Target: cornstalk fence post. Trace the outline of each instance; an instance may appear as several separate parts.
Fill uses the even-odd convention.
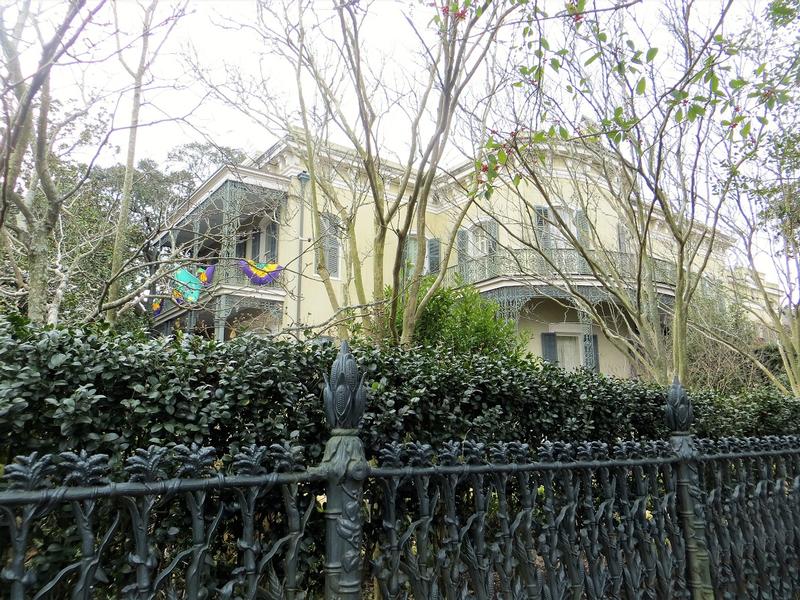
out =
[[[362,581],[361,558],[361,536],[363,527],[361,506],[364,480],[368,472],[363,446],[357,432],[365,410],[366,394],[363,375],[359,376],[357,364],[346,342],[343,342],[338,355],[332,366],[330,378],[326,377],[323,393],[324,409],[331,432],[320,467],[327,473],[327,494],[325,511],[326,533],[325,578],[326,600],[357,600],[361,598]]]
[[[671,432],[670,441],[673,450],[680,460],[677,466],[677,501],[680,524],[685,539],[687,573],[686,578],[693,600],[714,600],[714,595],[711,574],[710,559],[705,536],[705,513],[701,496],[698,471],[699,465],[697,458],[698,454],[693,435],[690,431],[694,419],[691,401],[682,385],[676,377],[667,395],[666,420]]]

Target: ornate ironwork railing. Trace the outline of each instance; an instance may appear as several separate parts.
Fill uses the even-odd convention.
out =
[[[367,399],[363,378],[344,344],[324,388],[324,408],[332,433],[319,466],[304,467],[301,448],[286,444],[232,448],[222,456],[213,448],[177,446],[139,449],[122,465],[111,464],[108,457],[83,452],[22,456],[5,466],[0,491],[0,597],[15,600],[31,598],[176,598],[197,599],[360,598],[365,592],[382,599],[727,598],[797,598],[800,593],[800,437],[697,440],[690,434],[693,407],[677,381],[668,392],[666,414],[672,437],[664,441],[575,444],[545,443],[535,451],[523,443],[452,442],[437,449],[421,443],[391,444],[369,463],[357,433]]]
[[[445,277],[445,285],[452,286],[461,283],[475,283],[495,277],[506,276],[541,278],[545,282],[557,281],[560,277],[593,276],[591,268],[581,253],[573,248],[555,248],[539,251],[529,248],[512,251],[502,248],[493,253],[478,257],[473,257],[461,263],[448,268]],[[637,258],[634,254],[604,250],[593,254],[600,265],[609,265],[616,277],[634,279],[638,276],[637,269]],[[652,271],[648,275],[654,283],[673,285],[676,278],[675,265],[667,260],[652,258],[647,261],[648,268]]]

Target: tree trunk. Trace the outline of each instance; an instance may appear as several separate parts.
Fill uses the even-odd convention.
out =
[[[45,324],[47,317],[48,281],[48,264],[49,252],[47,235],[40,235],[44,232],[38,231],[32,237],[28,254],[29,268],[28,317],[32,323]]]
[[[126,165],[122,194],[120,205],[120,211],[112,253],[111,270],[111,281],[108,294],[108,302],[115,302],[120,296],[121,281],[118,275],[122,268],[128,236],[129,220],[132,190],[137,132],[141,102],[141,93],[142,71],[138,71],[134,89],[133,104],[127,150]],[[117,309],[109,309],[106,314],[106,319],[111,325],[115,324],[118,313]]]
[[[137,70],[133,72],[119,55],[124,66],[133,77],[134,81],[131,115],[126,160],[126,165],[120,207],[120,213],[112,252],[110,280],[107,301],[111,304],[120,298],[121,282],[119,276],[125,256],[128,237],[133,178],[135,166],[135,155],[142,91],[142,83],[144,75],[151,64],[148,60],[148,52],[151,24],[158,0],[153,0],[146,10],[143,21],[142,36],[142,46]],[[107,311],[106,320],[113,325],[116,321],[119,309],[113,308]]]

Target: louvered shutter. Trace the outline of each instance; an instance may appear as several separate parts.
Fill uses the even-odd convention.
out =
[[[585,248],[591,248],[591,234],[590,225],[586,213],[582,210],[578,210],[575,215],[575,222],[577,237],[580,244]]]
[[[457,233],[457,264],[466,264],[469,258],[468,253],[468,232],[461,228]]]
[[[487,239],[487,255],[491,256],[496,254],[499,231],[499,224],[495,221],[489,221],[482,224],[483,229],[486,233]]]
[[[440,269],[441,254],[440,241],[435,238],[427,240],[427,249],[428,273],[438,273]]]
[[[593,371],[600,373],[599,362],[599,350],[598,339],[597,335],[592,335],[592,344],[594,356],[594,360]]]
[[[556,364],[558,360],[556,333],[542,333],[541,335],[542,355],[543,359],[549,362]]]
[[[327,215],[328,223],[327,231],[325,237],[325,249],[326,267],[331,277],[339,277],[339,241],[338,237],[339,231],[339,219],[333,215]]]
[[[547,207],[538,206],[534,208],[536,219],[535,225],[537,241],[541,249],[547,249],[553,246],[549,220],[549,208]]]
[[[278,240],[279,226],[276,221],[268,221],[266,229],[266,262],[273,263],[277,263],[278,259]]]
[[[628,248],[629,245],[628,240],[628,232],[625,224],[621,222],[617,224],[617,234],[618,252],[625,253],[629,251]]]
[[[251,257],[255,262],[260,262],[260,252],[261,230],[256,230],[252,232],[251,243]]]
[[[320,216],[322,230],[320,233],[320,247],[324,253],[325,263],[325,267],[331,277],[339,278],[339,220],[336,216],[325,213]],[[319,263],[320,258],[318,253],[317,260]]]

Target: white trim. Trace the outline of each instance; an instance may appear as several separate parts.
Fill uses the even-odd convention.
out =
[[[585,329],[581,323],[577,322],[560,322],[558,323],[551,323],[549,326],[549,332],[561,335],[584,335]]]

